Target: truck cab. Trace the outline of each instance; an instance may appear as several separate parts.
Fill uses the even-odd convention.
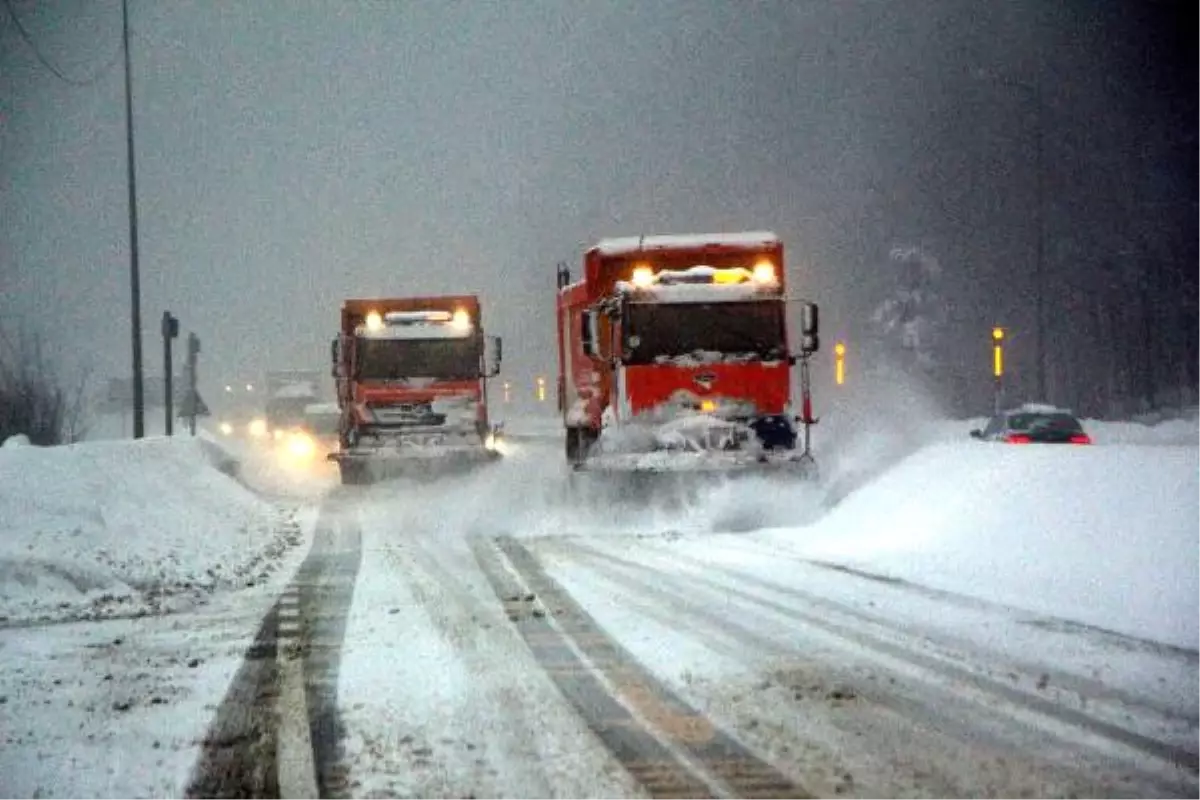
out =
[[[813,423],[805,386],[803,413],[797,418],[792,402],[793,367],[817,349],[815,305],[807,304],[803,314],[804,337],[794,352],[789,337],[782,243],[770,232],[689,236],[658,236],[603,240],[585,254],[583,279],[573,284],[563,268],[559,275],[560,406],[566,430],[566,458],[575,466],[587,461],[602,432],[626,429],[626,444],[641,436],[643,449],[770,453],[794,451],[798,440],[797,422]]]
[[[500,338],[484,336],[478,299],[472,295],[345,301],[342,313],[342,331],[332,345],[333,372],[341,411],[338,450],[329,457],[339,462],[345,483],[357,483],[384,460],[492,453],[492,432],[488,414],[487,379],[499,373]],[[489,341],[492,352],[491,363],[486,363]]]

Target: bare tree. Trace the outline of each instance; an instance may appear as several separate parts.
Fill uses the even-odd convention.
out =
[[[41,338],[34,334],[22,333],[14,340],[0,332],[0,442],[13,435],[25,435],[35,445],[46,446],[77,442],[86,432],[84,413],[87,376],[83,375],[75,385],[67,387],[46,355]]]

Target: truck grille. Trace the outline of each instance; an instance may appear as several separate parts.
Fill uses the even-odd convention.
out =
[[[388,426],[405,426],[409,425],[432,426],[444,425],[446,415],[434,413],[430,402],[418,402],[416,403],[403,403],[385,406],[371,406],[370,410],[378,424]]]

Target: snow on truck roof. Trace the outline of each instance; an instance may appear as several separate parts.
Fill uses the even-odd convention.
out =
[[[753,249],[778,245],[781,241],[775,233],[767,231],[754,231],[750,232],[697,234],[662,235],[610,238],[600,240],[591,250],[605,256],[615,256],[660,250],[698,248],[709,246],[716,246]]]

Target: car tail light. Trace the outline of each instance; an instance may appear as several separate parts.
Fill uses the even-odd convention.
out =
[[[1070,443],[1074,444],[1087,445],[1092,444],[1091,438],[1086,434],[1075,434],[1070,437]]]
[[[1023,434],[1009,434],[1004,439],[1005,442],[1013,444],[1027,444],[1032,442],[1031,437]]]

